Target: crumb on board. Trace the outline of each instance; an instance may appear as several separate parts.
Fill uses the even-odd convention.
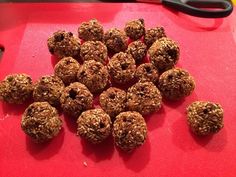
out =
[[[85,167],[88,167],[88,165],[86,161],[84,161],[83,164]]]

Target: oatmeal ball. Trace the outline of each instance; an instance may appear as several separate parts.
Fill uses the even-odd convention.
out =
[[[33,97],[34,101],[38,102],[42,102],[44,101],[49,102],[52,106],[56,106],[56,107],[60,105],[60,97],[63,91],[64,87],[64,85],[62,81],[59,77],[52,75],[45,75],[47,76],[42,76],[35,84],[35,86],[33,92]]]
[[[72,57],[77,59],[79,58],[80,48],[80,42],[78,38],[73,35],[73,33],[60,30],[56,32],[52,34],[52,36],[48,38],[47,43],[49,51],[53,56],[54,54],[57,58],[61,59],[65,57]]]
[[[58,134],[61,129],[62,125],[62,121],[59,117],[57,110],[53,107],[47,102],[35,102],[29,106],[25,111],[22,117],[21,123],[21,127],[23,131],[35,141],[39,143],[45,142],[53,138],[58,135]]]
[[[78,29],[78,33],[79,37],[80,38],[85,41],[102,41],[103,39],[104,32],[103,27],[98,20],[94,19],[91,20],[87,22],[83,22]]]
[[[135,74],[135,78],[139,81],[142,82],[154,82],[152,83],[157,84],[159,78],[159,74],[158,71],[154,65],[150,63],[144,63],[137,67]]]
[[[156,27],[154,28],[153,28],[146,30],[144,38],[144,41],[148,48],[157,40],[163,37],[166,37],[165,31],[163,27]]]
[[[136,63],[138,63],[142,62],[142,61],[146,55],[147,49],[147,47],[142,41],[138,40],[139,41],[135,41],[131,43],[128,46],[128,50],[127,48],[126,53],[131,54],[134,59],[135,59]]]
[[[187,120],[190,127],[193,132],[198,135],[207,135],[216,133],[220,131],[223,127],[224,126],[223,121],[223,110],[220,104],[215,103],[206,101],[196,101],[189,105],[187,109]]]
[[[33,89],[32,80],[30,76],[25,74],[14,74],[6,76],[4,80],[0,82],[0,100],[4,101],[8,103],[21,104],[32,97],[32,93]]]
[[[105,112],[109,114],[111,118],[115,118],[115,116],[122,112],[124,112],[126,107],[126,93],[125,91],[118,88],[112,87],[111,87],[105,91],[102,92],[99,97],[99,101],[102,108]]]
[[[82,112],[84,111],[92,108],[93,96],[86,86],[78,82],[75,82],[66,87],[63,92],[60,99],[61,106],[63,110],[63,112],[77,119]]]
[[[90,61],[85,61],[83,65],[80,68],[78,72],[77,77],[78,81],[86,86],[92,93],[96,93],[102,91],[107,85],[109,80],[109,76],[108,72],[107,67],[103,65],[99,62],[97,62],[93,60],[88,60]]]
[[[159,81],[159,88],[162,94],[166,99],[173,100],[178,100],[185,97],[190,95],[193,91],[195,87],[195,83],[193,78],[188,72],[188,71],[178,68],[174,68],[176,69],[171,69],[165,72],[160,76]]]
[[[106,113],[101,109],[92,109],[84,112],[80,115],[77,121],[78,126],[77,131],[77,135],[78,135],[85,139],[94,144],[98,144],[105,140],[110,134],[111,132],[111,120],[108,114]]]
[[[57,76],[63,81],[65,85],[69,85],[71,83],[76,82],[77,78],[77,73],[80,67],[80,65],[76,60],[71,57],[65,57],[56,64],[54,68],[54,72],[55,76]]]
[[[174,67],[174,66],[177,62],[179,58],[180,52],[179,48],[176,42],[168,38],[162,38],[153,43],[153,45],[149,48],[148,52],[150,59],[151,63],[155,66],[156,66],[159,71],[163,72]]]
[[[104,36],[104,40],[108,50],[109,51],[113,53],[117,53],[123,51],[125,51],[127,49],[128,43],[128,38],[125,33],[125,32],[120,30],[116,28],[113,28],[111,29],[106,32]]]
[[[107,50],[107,48],[105,44],[104,44],[100,41],[86,41],[88,42],[84,42],[81,46],[80,56],[84,61],[93,60],[100,62],[103,64],[106,64],[106,61],[108,57]]]
[[[125,26],[124,31],[125,31],[127,36],[131,38],[132,40],[136,40],[141,38],[145,33],[145,28],[144,19],[136,19],[138,20],[133,20],[126,23]]]
[[[162,100],[162,97],[159,90],[158,89],[152,82],[138,82],[129,88],[127,94],[127,104],[128,110],[132,111],[136,111],[143,115],[146,115],[151,113],[160,109]]]
[[[113,125],[113,132],[112,132],[114,139],[116,145],[120,148],[125,151],[130,151],[135,149],[140,146],[145,142],[147,134],[147,127],[144,119],[140,113],[136,112],[129,111],[127,112],[123,112],[118,115]]]
[[[108,69],[109,73],[112,78],[114,82],[122,84],[126,83],[130,81],[134,78],[134,76],[136,69],[135,61],[131,55],[123,52],[122,52],[115,54],[109,61],[108,65]]]

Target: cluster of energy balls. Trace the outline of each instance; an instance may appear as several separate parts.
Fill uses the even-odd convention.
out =
[[[78,29],[78,37],[72,33],[61,30],[54,32],[52,36],[48,38],[47,44],[50,53],[60,60],[55,66],[53,75],[49,75],[43,76],[33,83],[31,77],[25,74],[18,74],[8,75],[0,84],[0,99],[9,103],[21,104],[33,97],[34,102],[25,111],[22,117],[21,126],[24,132],[37,142],[44,142],[50,140],[58,134],[62,126],[62,121],[59,116],[57,109],[62,108],[63,112],[73,119],[77,119],[77,134],[81,137],[92,143],[97,144],[103,142],[106,138],[112,134],[115,144],[120,148],[126,151],[130,151],[140,146],[145,142],[147,135],[147,127],[144,116],[157,111],[161,108],[162,102],[162,98],[173,101],[182,99],[190,95],[196,86],[193,78],[188,71],[175,67],[180,55],[180,50],[178,44],[173,40],[167,37],[163,27],[156,27],[149,29],[145,29],[145,23],[143,19],[132,20],[126,23],[124,29],[112,28],[105,32],[99,21],[94,19],[87,22],[83,22]],[[198,135],[206,135],[218,132],[223,126],[223,110],[220,105],[215,103],[202,101],[196,101],[187,108],[187,121],[192,131]],[[94,95],[99,95],[100,108],[94,108],[93,103]]]

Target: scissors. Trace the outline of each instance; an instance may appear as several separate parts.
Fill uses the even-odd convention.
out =
[[[227,0],[136,0],[140,2],[158,3],[162,4],[167,7],[175,9],[178,11],[188,14],[192,16],[202,17],[207,18],[220,18],[225,17],[230,15],[233,10],[233,6],[231,2]]]

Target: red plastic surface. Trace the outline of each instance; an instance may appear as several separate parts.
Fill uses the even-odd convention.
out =
[[[23,176],[27,177],[38,176],[71,176],[91,176],[95,177],[108,176],[139,176],[152,177],[156,176],[175,177],[198,177],[202,176],[217,177],[236,177],[236,122],[235,118],[236,112],[236,51],[236,12],[225,19],[203,19],[189,16],[166,9],[160,5],[142,4],[31,4],[0,4],[0,44],[6,48],[3,57],[0,61],[0,80],[8,74],[22,72],[29,74],[36,80],[39,76],[52,73],[55,62],[47,50],[46,39],[55,31],[59,29],[65,29],[76,33],[78,25],[82,22],[91,18],[96,18],[102,22],[105,28],[116,27],[122,28],[127,20],[137,18],[144,18],[147,27],[153,27],[160,24],[165,27],[168,36],[179,42],[181,50],[181,55],[178,65],[188,70],[194,76],[197,85],[193,94],[184,100],[172,103],[164,102],[162,110],[146,118],[148,127],[148,139],[144,145],[131,154],[121,152],[115,148],[111,137],[104,144],[93,146],[83,141],[75,135],[76,126],[71,119],[61,116],[64,123],[62,132],[51,142],[45,145],[34,144],[22,131],[20,127],[21,115],[27,105],[17,106],[0,103],[0,176],[4,177]],[[224,121],[226,126],[217,134],[211,137],[199,138],[191,134],[186,123],[185,109],[193,100],[208,100],[218,102],[223,106],[225,113]]]

